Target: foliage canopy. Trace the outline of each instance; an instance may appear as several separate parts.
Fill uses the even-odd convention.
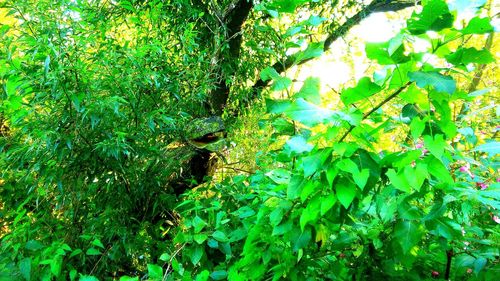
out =
[[[498,107],[494,99],[497,88],[480,88],[493,57],[494,28],[488,15],[492,4],[485,1],[374,1],[268,0],[263,1],[131,0],[109,1],[87,0],[18,0],[0,2],[2,21],[0,29],[0,98],[0,209],[2,213],[0,265],[0,280],[377,280],[383,278],[413,280],[436,278],[459,280],[492,280],[499,272],[500,178],[498,174]],[[374,12],[415,9],[402,29],[388,42],[366,43],[364,52],[375,70],[327,99],[321,91],[321,80],[312,76],[300,82],[290,77],[291,69],[322,57],[349,29]],[[473,15],[460,22],[463,11],[473,11]]]

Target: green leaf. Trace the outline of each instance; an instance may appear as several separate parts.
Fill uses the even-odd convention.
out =
[[[394,169],[389,169],[386,174],[394,187],[405,192],[411,192],[411,187],[409,183],[407,181],[404,175],[400,174],[401,173],[396,173]]]
[[[485,17],[486,18],[475,17],[470,20],[470,21],[466,27],[460,31],[463,34],[483,34],[493,32],[494,30],[493,26],[492,26],[489,18]]]
[[[280,77],[276,79],[275,78],[270,90],[277,91],[281,91],[286,89],[291,86],[292,81],[290,78],[286,77]]]
[[[24,279],[28,281],[31,280],[31,258],[23,258],[19,263],[19,267],[21,275]]]
[[[403,173],[407,182],[411,188],[416,189],[414,190],[420,191],[420,189],[423,183],[428,176],[427,169],[427,165],[425,164],[419,163],[414,169],[410,166],[406,166],[404,169]]]
[[[286,143],[285,147],[287,151],[293,152],[299,154],[305,152],[309,152],[315,147],[312,145],[307,143],[306,139],[302,136],[301,135],[297,135],[290,138]]]
[[[295,63],[299,63],[303,61],[318,57],[322,55],[323,53],[324,43],[322,42],[312,42],[314,43],[310,43],[306,49],[295,54],[294,55],[295,59]]]
[[[26,242],[25,248],[28,250],[35,251],[44,248],[44,245],[39,242],[35,240],[28,240],[30,241]]]
[[[218,230],[216,231],[212,234],[212,237],[216,240],[220,242],[228,242],[229,240],[225,234],[224,232]]]
[[[312,234],[311,229],[310,227],[306,227],[304,231],[300,231],[299,229],[295,228],[292,232],[291,240],[293,244],[293,249],[296,253],[299,249],[305,248],[311,240],[312,238]]]
[[[300,225],[301,231],[304,231],[306,224],[311,222],[314,223],[318,218],[318,217],[320,210],[321,202],[320,197],[316,197],[310,201],[307,205],[305,209],[302,210],[302,213],[300,219]]]
[[[121,276],[123,277],[120,277],[119,281],[139,281],[139,277]]]
[[[203,271],[196,275],[195,281],[207,281],[210,275],[210,272],[207,270],[203,270]]]
[[[99,281],[99,279],[93,276],[85,275],[80,275],[80,277],[79,281]]]
[[[298,98],[291,106],[287,108],[284,112],[287,116],[296,121],[300,122],[305,125],[311,127],[320,123],[334,115],[334,112],[330,110],[322,108],[308,102],[301,98]]]
[[[433,137],[429,135],[424,135],[424,140],[425,146],[429,149],[430,153],[434,155],[437,159],[441,159],[443,155],[445,147],[447,144],[444,139],[444,135],[438,134]]]
[[[278,100],[266,99],[266,108],[268,113],[276,113],[276,114],[285,112],[292,104],[291,101],[287,100]]]
[[[149,278],[153,280],[162,280],[163,276],[163,270],[161,266],[154,264],[147,264]]]
[[[62,267],[63,257],[60,255],[56,255],[52,260],[50,264],[50,268],[53,275],[57,277],[59,277],[61,273]]]
[[[430,30],[435,31],[439,31],[448,28],[452,27],[454,20],[454,16],[450,12],[448,6],[446,2],[442,0],[429,0],[426,5],[423,6],[422,12],[418,14],[415,11],[407,22],[407,28],[411,33],[415,35],[422,34]]]
[[[381,91],[382,88],[378,85],[372,82],[369,77],[362,77],[356,86],[352,88],[348,88],[343,91],[341,95],[342,100],[345,105],[349,105],[358,101],[363,100]]]
[[[100,255],[101,253],[98,249],[94,248],[90,248],[86,251],[86,255]]]
[[[379,43],[365,43],[365,52],[368,58],[372,60],[376,60],[379,64],[383,65],[400,64],[410,61],[411,58],[405,55],[405,50],[404,46],[401,41],[392,41],[387,42]]]
[[[423,233],[422,229],[418,222],[414,221],[399,221],[396,225],[394,229],[394,235],[398,242],[401,246],[405,254],[407,253],[415,246],[419,243],[422,237]]]
[[[339,201],[343,206],[347,209],[352,202],[356,194],[356,187],[352,185],[348,182],[344,180],[340,180],[335,186],[336,190],[336,194]]]
[[[193,239],[196,243],[201,244],[205,241],[207,240],[208,236],[208,235],[203,233],[200,233],[193,235]]]
[[[326,20],[327,20],[327,18],[321,17],[315,15],[311,15],[307,21],[306,22],[307,25],[313,26],[317,26],[319,25]]]
[[[299,92],[298,91],[295,95],[296,98],[302,98],[308,101],[317,105],[321,105],[320,88],[320,78],[308,77],[304,82],[304,83]]]
[[[334,194],[333,193],[329,193],[328,195],[322,197],[320,211],[321,216],[325,215],[335,204],[337,200]]]
[[[474,265],[474,272],[476,275],[477,276],[484,268],[487,262],[487,259],[483,257],[478,257],[474,262],[473,267]]]
[[[190,254],[190,258],[193,265],[196,265],[201,259],[203,255],[204,251],[202,247],[198,245],[194,247],[194,248]]]
[[[451,177],[449,169],[438,159],[432,156],[427,156],[426,159],[427,169],[429,173],[442,183],[450,185],[451,184],[453,184],[453,178]]]
[[[287,88],[291,85],[292,80],[286,77],[282,77],[275,69],[271,67],[268,67],[261,71],[260,76],[263,81],[273,80],[273,83],[271,89],[274,91],[279,91],[283,90]]]
[[[250,217],[256,214],[256,213],[253,209],[248,206],[243,206],[235,212],[236,216],[237,214],[239,218],[242,219],[249,217]]]
[[[496,155],[500,153],[500,142],[496,141],[491,141],[484,144],[478,146],[473,149],[472,151],[476,151],[485,152],[490,155],[492,156]]]
[[[101,241],[98,239],[94,239],[92,243],[92,245],[99,247],[103,249],[105,248]]]
[[[287,198],[291,200],[293,200],[299,197],[302,191],[303,186],[304,182],[304,177],[299,175],[294,175],[291,179],[289,184],[287,188]]]
[[[489,51],[485,49],[479,50],[473,48],[460,48],[455,52],[447,56],[446,57],[447,61],[455,65],[466,65],[472,63],[483,64],[487,64],[495,61],[495,60]]]
[[[210,274],[210,278],[212,278],[214,280],[222,280],[226,279],[227,275],[228,275],[226,271],[224,270],[217,270],[219,271],[215,271]]]
[[[370,170],[368,169],[363,169],[359,172],[357,172],[353,174],[353,178],[357,186],[362,190],[363,190],[366,185],[367,182],[370,174]]]
[[[453,94],[456,89],[456,82],[450,76],[446,76],[441,74],[437,72],[427,72],[417,71],[415,72],[411,72],[408,74],[410,81],[414,81],[420,88],[424,88],[428,86],[432,86],[435,89],[440,92],[445,92],[449,94]]]
[[[412,137],[414,140],[418,140],[418,139],[422,134],[425,128],[425,126],[426,122],[418,117],[414,117],[416,118],[413,118],[410,124],[410,129]]]
[[[195,216],[192,221],[192,224],[194,228],[194,232],[197,233],[198,233],[203,230],[203,228],[208,224],[205,221],[198,216]]]

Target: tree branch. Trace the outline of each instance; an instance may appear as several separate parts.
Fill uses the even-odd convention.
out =
[[[327,51],[333,43],[341,37],[347,34],[351,28],[360,23],[363,19],[376,12],[397,11],[413,6],[421,2],[418,0],[399,0],[395,1],[379,0],[374,0],[367,6],[366,6],[353,16],[346,20],[344,24],[334,29],[327,37],[324,43],[324,51]],[[312,59],[303,60],[296,64],[293,56],[287,58],[284,62],[276,62],[272,67],[280,74],[295,65],[301,65],[311,60]],[[265,81],[258,79],[252,87],[252,92],[250,100],[257,98],[260,93],[260,90],[267,86],[271,80]]]
[[[397,96],[413,82],[407,82],[406,84],[401,87],[378,104],[374,107],[368,112],[364,114],[362,120],[364,120],[384,105],[391,100]],[[354,128],[354,127],[356,127],[351,125],[349,129],[344,134],[340,139],[339,142],[342,142],[349,134]]]

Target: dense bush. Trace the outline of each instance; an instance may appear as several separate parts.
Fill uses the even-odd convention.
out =
[[[219,14],[204,9],[204,1],[118,1],[107,6],[93,1],[40,1],[36,7],[26,0],[5,5],[22,21],[16,30],[2,25],[0,80],[3,86],[0,114],[8,126],[0,135],[0,187],[2,219],[0,265],[0,279],[11,280],[240,280],[418,280],[436,278],[458,280],[494,280],[499,271],[500,177],[498,173],[497,105],[482,109],[480,117],[473,110],[495,96],[497,89],[477,89],[476,78],[464,79],[495,60],[489,51],[494,29],[482,8],[464,24],[455,21],[456,12],[441,0],[423,1],[421,9],[413,13],[402,30],[388,42],[366,44],[365,52],[377,71],[341,91],[336,104],[330,106],[320,96],[320,80],[312,77],[298,85],[280,72],[320,56],[328,41],[312,42],[289,57],[281,68],[269,64],[263,53],[298,48],[325,19],[313,15],[326,4],[319,1],[262,1],[255,5],[251,29],[257,39],[241,37],[249,53],[235,53],[230,29],[213,31],[209,24],[217,24]],[[200,142],[219,137],[211,133],[192,141],[187,132],[194,119],[220,113],[207,94],[231,88],[241,92],[230,97],[224,116],[227,122],[256,113],[244,106],[249,104],[261,115],[258,133],[269,136],[261,140],[255,171],[201,183],[192,170],[200,168],[192,163],[224,155]],[[261,68],[259,87],[270,85],[263,114],[245,76]],[[287,30],[274,29],[272,18],[285,20],[298,8],[312,15],[305,23],[296,18]],[[175,193],[180,188],[192,188],[179,201]],[[253,136],[234,135],[235,143]],[[210,55],[226,58],[218,65]],[[225,0],[210,4],[231,7]],[[373,1],[372,5],[382,5],[387,1]],[[67,17],[52,19],[57,12]],[[418,43],[427,48],[416,52]],[[210,77],[211,72],[224,77]]]

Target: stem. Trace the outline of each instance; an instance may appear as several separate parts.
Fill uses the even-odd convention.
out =
[[[453,249],[449,249],[451,250],[446,251],[447,257],[447,261],[445,273],[445,277],[444,275],[445,280],[449,280],[451,267],[451,264],[453,256],[454,256]]]
[[[407,82],[406,84],[401,87],[378,104],[368,112],[363,115],[362,121],[364,120],[384,105],[400,94],[403,90],[407,88],[412,82]],[[351,125],[347,132],[340,138],[339,142],[342,142],[351,132],[354,128],[354,127],[356,127]]]

